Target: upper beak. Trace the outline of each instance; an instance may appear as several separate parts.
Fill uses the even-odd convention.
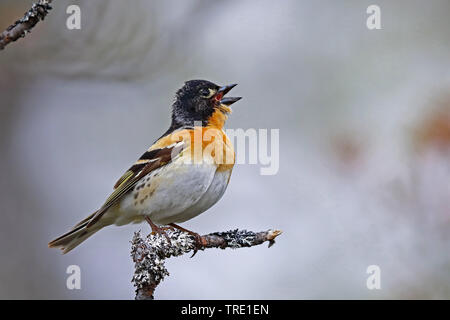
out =
[[[232,84],[230,85],[222,86],[222,87],[218,89],[217,93],[222,93],[222,96],[226,94],[233,88],[238,84]]]
[[[242,98],[240,97],[228,97],[224,98],[223,96],[228,93],[231,89],[235,87],[238,84],[233,84],[229,85],[223,86],[222,87],[218,89],[216,96],[220,102],[220,104],[224,104],[224,105],[228,106],[236,102]]]

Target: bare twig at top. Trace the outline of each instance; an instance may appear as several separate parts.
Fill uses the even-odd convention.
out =
[[[0,35],[0,50],[3,50],[8,44],[26,36],[34,27],[38,22],[44,19],[52,8],[50,4],[51,4],[52,0],[39,0],[39,2],[33,4],[30,10],[25,13],[23,17],[18,20],[11,25],[4,31]]]

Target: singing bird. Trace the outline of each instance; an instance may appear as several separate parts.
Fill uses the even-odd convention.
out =
[[[186,82],[182,88],[177,91],[172,108],[172,120],[169,128],[125,173],[115,184],[113,192],[99,209],[77,224],[68,232],[49,243],[49,247],[61,248],[64,254],[69,252],[89,237],[104,227],[114,224],[119,226],[131,223],[138,223],[146,220],[152,228],[152,232],[165,234],[162,224],[190,233],[198,240],[200,235],[176,225],[195,217],[213,206],[223,195],[228,185],[234,164],[235,156],[233,146],[223,129],[226,120],[231,111],[230,105],[238,101],[242,97],[224,97],[236,84],[220,86],[205,80],[191,80]]]

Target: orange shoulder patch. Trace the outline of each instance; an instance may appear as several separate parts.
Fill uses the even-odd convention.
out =
[[[152,145],[148,150],[160,149],[165,148],[175,143],[187,140],[190,140],[188,139],[184,139],[191,136],[193,130],[191,129],[184,129],[182,130],[176,131],[172,133],[161,138]]]

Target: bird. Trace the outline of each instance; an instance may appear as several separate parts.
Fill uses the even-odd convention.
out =
[[[61,249],[63,254],[67,253],[98,231],[107,226],[114,225],[120,226],[135,223],[148,222],[153,234],[165,234],[167,228],[178,229],[192,235],[198,245],[201,238],[197,233],[177,225],[197,216],[210,208],[222,197],[229,183],[235,160],[234,148],[224,129],[225,122],[232,111],[231,105],[241,99],[241,97],[224,97],[236,84],[221,86],[206,80],[189,80],[176,92],[172,107],[171,123],[167,131],[153,143],[131,167],[121,176],[114,186],[114,190],[101,207],[76,225],[69,231],[49,243],[48,247]]]

